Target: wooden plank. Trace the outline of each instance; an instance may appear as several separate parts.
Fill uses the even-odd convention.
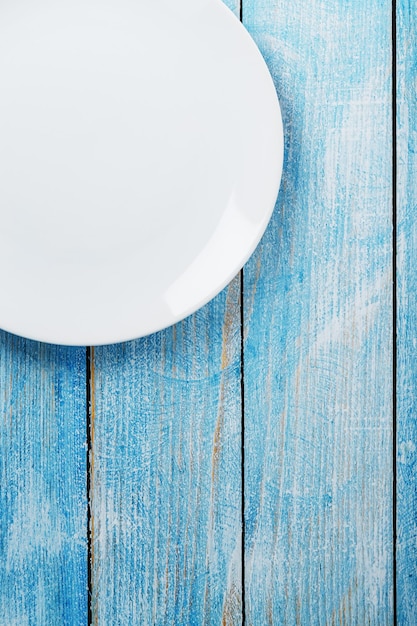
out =
[[[240,308],[240,277],[236,278],[215,300],[180,324],[144,339],[117,346],[95,348],[92,360],[92,453],[91,457],[92,613],[94,623],[141,624],[240,624],[242,611],[241,588],[241,487]],[[226,0],[225,4],[238,16],[240,8],[239,0]]]
[[[92,451],[91,457],[92,619],[94,624],[147,625],[159,624],[240,625],[242,610],[241,587],[241,506],[240,277],[236,279],[213,301],[182,323],[144,339],[119,345],[95,348],[92,360]],[[227,0],[226,4],[238,14],[239,8],[236,0]]]
[[[417,257],[417,222],[416,218],[417,198],[416,172],[417,168],[417,105],[416,101],[417,15],[417,6],[408,0],[399,0],[397,4],[397,137],[398,165],[397,190],[397,312],[397,449],[397,611],[398,625],[412,625],[416,623],[417,607],[417,487],[416,471],[417,457],[417,427],[416,423],[417,373],[416,345],[417,341],[417,278],[415,269]]]
[[[241,604],[240,387],[239,279],[237,277],[220,296],[193,316],[172,328],[139,341],[94,349],[92,511],[93,549],[93,624],[241,624]]]
[[[259,45],[271,69],[282,104],[286,133],[285,173],[277,209],[263,242],[246,268],[244,278],[245,354],[245,432],[246,606],[247,624],[379,624],[393,623],[392,504],[392,398],[391,143],[391,3],[386,0],[323,1],[244,0],[243,21]]]
[[[66,348],[37,343],[19,338],[0,331],[0,408],[2,416],[0,430],[0,624],[7,626],[48,626],[55,624],[71,626],[84,625],[87,620],[87,530],[85,396],[86,387],[85,348]]]

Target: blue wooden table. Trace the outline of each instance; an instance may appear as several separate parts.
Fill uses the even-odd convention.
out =
[[[120,345],[96,348],[69,348],[40,344],[2,333],[0,337],[0,626],[57,625],[240,625],[358,625],[417,624],[417,218],[417,2],[398,0],[396,7],[386,0],[243,0],[243,7],[230,0],[229,7],[239,14],[262,51],[273,76],[283,109],[286,153],[282,186],[274,216],[258,249],[243,270],[217,298],[181,324],[149,337]],[[391,42],[396,17],[396,46]]]

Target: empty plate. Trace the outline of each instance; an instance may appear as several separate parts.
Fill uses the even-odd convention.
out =
[[[75,345],[114,343],[146,335],[179,321],[213,298],[241,268],[258,243],[274,208],[281,176],[283,145],[281,115],[272,79],[258,49],[237,18],[218,0],[3,0],[0,10],[0,327],[17,334],[47,342]]]

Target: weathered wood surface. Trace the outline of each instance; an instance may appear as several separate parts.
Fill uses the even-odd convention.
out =
[[[287,148],[282,188],[276,212],[259,249],[247,265],[244,274],[245,362],[245,416],[246,608],[247,624],[265,625],[362,624],[393,624],[392,413],[391,124],[391,3],[386,0],[314,1],[244,0],[243,21],[259,45],[274,76],[283,109]]]
[[[87,526],[85,396],[86,387],[85,349],[65,348],[32,342],[0,331],[0,408],[1,412],[0,443],[0,626],[49,626],[54,625],[85,626],[87,617]]]
[[[92,461],[91,465],[92,591],[92,620],[94,624],[146,625],[161,624],[222,624],[229,626],[240,624],[242,612],[241,573],[241,509],[240,278],[236,278],[216,299],[182,323],[144,339],[117,346],[95,348],[92,361]],[[239,7],[235,0],[225,2],[238,15]]]
[[[92,500],[92,592],[93,624],[147,625],[156,624],[241,624],[241,596],[240,387],[239,279],[235,279],[223,293],[192,317],[170,329],[141,340],[117,346],[95,348],[93,361]]]
[[[260,47],[273,74],[283,109],[287,150],[281,194],[271,225],[244,273],[245,575],[246,625],[389,624],[393,622],[392,364],[391,95],[391,4],[386,0],[324,1],[243,0],[243,20]],[[207,624],[241,624],[243,608],[241,534],[241,371],[240,280],[238,276],[214,301],[177,326],[135,342],[94,349],[91,364],[91,445],[90,466],[92,623],[100,625]],[[0,625],[87,624],[85,350],[42,345],[0,333],[0,402],[3,418],[0,434]],[[414,426],[416,291],[413,263],[416,254],[414,157],[415,91],[415,7],[407,0],[398,0],[399,36],[398,355],[398,624],[415,624],[417,575],[415,478],[416,434]]]
[[[398,282],[397,293],[397,373],[397,578],[397,612],[398,624],[402,626],[413,626],[417,619],[417,434],[416,422],[417,400],[417,362],[416,355],[417,333],[417,275],[416,271],[417,253],[417,139],[416,65],[417,61],[417,4],[409,0],[399,0],[397,4],[397,162],[398,169],[397,216],[397,278]]]

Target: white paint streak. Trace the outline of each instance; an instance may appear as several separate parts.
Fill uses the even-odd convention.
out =
[[[26,489],[19,494],[16,501],[13,519],[8,531],[7,540],[7,552],[6,567],[8,572],[14,568],[21,569],[30,559],[39,562],[39,554],[44,551],[51,557],[59,555],[66,537],[61,529],[65,528],[63,517],[58,508],[51,499],[41,475],[35,472],[30,468],[26,468]]]
[[[399,445],[398,450],[399,454],[398,459],[399,463],[404,464],[409,464],[415,460],[415,456],[414,454],[416,450],[416,446],[413,441],[409,440],[410,441],[403,442]]]
[[[370,328],[375,322],[381,306],[381,294],[387,291],[390,287],[391,275],[391,269],[386,269],[379,272],[373,283],[366,286],[362,286],[346,304],[339,314],[334,315],[327,323],[324,329],[317,334],[316,341],[311,345],[310,353],[314,354],[317,349],[327,347],[332,343],[337,342],[355,349],[360,347]]]

